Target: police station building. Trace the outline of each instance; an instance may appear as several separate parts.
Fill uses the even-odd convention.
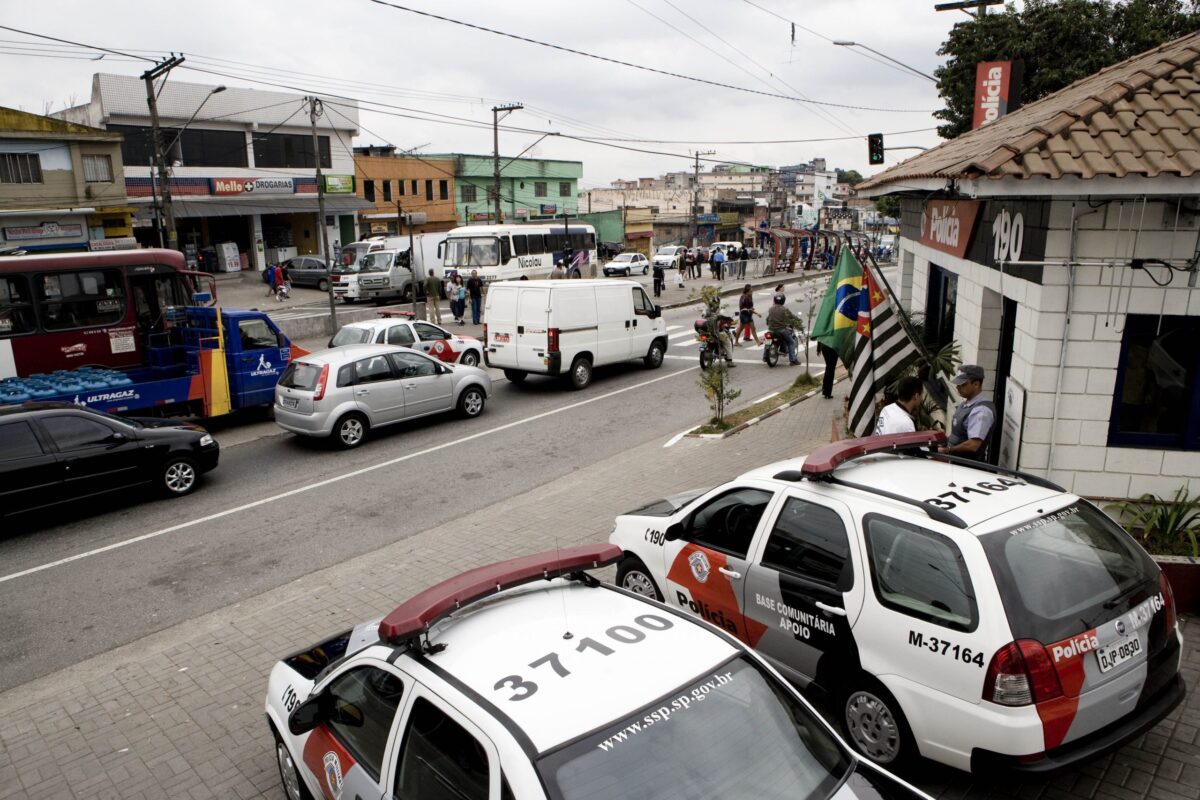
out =
[[[902,208],[901,274],[894,286],[905,308],[924,313],[929,337],[937,343],[958,342],[963,360],[986,368],[985,392],[997,402],[999,463],[1043,474],[1080,495],[1133,498],[1147,491],[1170,497],[1181,485],[1200,493],[1200,290],[1197,286],[1200,235],[1200,34],[1193,34],[1116,65],[876,175],[856,188],[862,196],[900,195]]]

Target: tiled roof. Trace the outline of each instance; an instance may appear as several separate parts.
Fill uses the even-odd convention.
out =
[[[1175,175],[1187,178],[1200,171],[1200,32],[1181,38],[1093,74],[978,129],[966,133],[872,177],[857,186],[860,191],[917,178],[1078,178]]]

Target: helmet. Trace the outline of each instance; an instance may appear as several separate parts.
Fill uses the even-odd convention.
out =
[[[775,304],[779,304],[781,305],[785,303],[786,299],[785,295],[782,293],[777,293],[773,295],[773,300]]]

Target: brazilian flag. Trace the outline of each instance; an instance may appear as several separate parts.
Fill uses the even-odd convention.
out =
[[[843,246],[812,328],[811,337],[839,353],[842,362],[849,367],[852,357],[858,320],[859,300],[863,279],[863,269],[849,248]]]

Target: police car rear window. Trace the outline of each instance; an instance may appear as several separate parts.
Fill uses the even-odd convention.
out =
[[[1010,623],[1017,638],[1033,638],[1043,642],[1056,642],[1073,635],[1123,611],[1122,598],[1140,586],[1157,586],[1157,566],[1132,538],[1096,507],[1082,500],[1007,530],[985,535],[982,541],[1005,604]]]
[[[824,727],[796,699],[745,657],[736,657],[715,670],[657,700],[649,706],[596,733],[542,758],[538,765],[553,800],[590,800],[594,798],[641,797],[670,800],[698,797],[753,797],[759,800],[796,800],[828,796],[853,764]]]

